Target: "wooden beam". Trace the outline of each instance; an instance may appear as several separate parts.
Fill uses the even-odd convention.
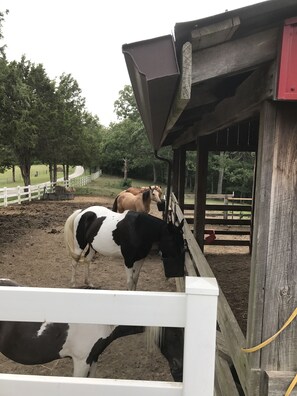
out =
[[[183,210],[184,201],[185,183],[185,176],[186,154],[186,150],[182,148],[178,148],[180,149],[173,150],[173,167],[172,190],[175,195],[178,199],[178,201],[182,210]]]
[[[199,138],[198,142],[197,151],[196,170],[197,169],[195,176],[195,196],[194,203],[195,201],[194,214],[194,235],[202,251],[203,251],[204,247],[204,233],[205,221],[206,199],[207,174],[208,172],[208,154],[207,147],[203,144],[203,140]]]
[[[239,17],[233,17],[217,23],[199,28],[194,29],[191,34],[192,38],[192,42],[193,52],[204,48],[209,47],[220,44],[226,41],[230,40],[233,35],[240,26],[240,21]]]
[[[265,376],[263,390],[267,392],[265,393],[270,396],[275,396],[284,395],[289,387],[296,374],[295,372],[291,371],[266,371]],[[290,394],[290,396],[297,396],[297,387]]]
[[[296,197],[297,185],[297,164],[296,160],[297,146],[297,103],[281,102],[268,102],[264,104],[260,119],[260,132],[255,194],[255,206],[251,268],[247,336],[248,346],[257,345],[277,332],[286,321],[297,305],[297,288],[296,284],[297,274],[296,260],[297,256],[296,230],[297,224],[297,201]],[[263,349],[250,355],[249,359],[251,367],[256,370],[296,371],[297,343],[297,326],[291,325],[273,342]],[[261,386],[257,378],[250,377],[250,395],[258,394],[254,391]]]
[[[234,74],[240,71],[252,69],[261,64],[271,61],[276,58],[277,52],[277,47],[280,35],[280,28],[275,28],[264,31],[219,45],[198,51],[193,53],[192,80],[193,85],[213,78],[224,77]]]
[[[271,396],[275,396],[284,395],[288,388],[291,382],[294,378],[296,374],[295,372],[287,372],[271,371],[267,371],[266,374],[266,383],[267,395]],[[297,388],[295,388],[290,395],[291,396],[297,396]]]
[[[215,372],[216,382],[219,389],[222,395],[235,396],[239,396],[239,394],[233,377],[230,368],[229,364],[217,353],[216,355],[215,368]]]
[[[196,123],[190,128],[179,136],[171,145],[175,148],[187,144],[197,139],[198,136],[203,136],[212,133],[249,118],[256,116],[260,110],[261,104],[264,100],[273,97],[273,76],[276,71],[276,65],[272,63],[256,70],[239,86],[234,96],[230,98],[227,98],[217,105],[215,111],[205,114],[200,121]]]
[[[246,342],[245,338],[232,311],[222,290],[219,290],[218,311],[218,323],[223,337],[224,337],[226,348],[229,352],[239,378],[242,387],[245,393],[247,392],[247,373],[249,370],[248,359],[246,354],[242,353],[240,349]],[[214,274],[201,250],[198,245],[187,222],[184,223],[184,233],[193,262],[193,264],[201,277],[214,277]],[[173,196],[173,202],[174,210],[180,222],[184,218],[183,214]]]
[[[183,46],[182,51],[181,79],[179,85],[176,97],[175,97],[173,105],[172,105],[163,137],[163,141],[180,116],[189,101],[191,97],[192,71],[192,46],[190,42],[186,42]]]

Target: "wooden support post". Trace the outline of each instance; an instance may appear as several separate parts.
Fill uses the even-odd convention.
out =
[[[204,247],[204,235],[205,221],[206,199],[207,171],[208,173],[208,150],[203,138],[199,138],[198,142],[197,151],[196,173],[195,184],[195,197],[194,220],[194,235],[202,251]]]
[[[259,146],[255,195],[255,206],[249,301],[247,338],[248,346],[257,345],[276,333],[286,321],[297,305],[297,238],[297,103],[279,102],[265,102],[260,116]],[[250,377],[248,396],[267,396],[263,392],[264,372],[269,371],[286,371],[297,372],[297,327],[294,323],[281,333],[275,341],[259,351],[249,355],[250,365],[252,369]],[[268,384],[269,395],[272,395],[272,384]]]
[[[184,149],[176,149],[178,150],[174,150],[173,163],[173,192],[177,198],[177,199],[182,210],[183,212],[184,204],[185,182],[185,174],[186,154],[186,150]]]

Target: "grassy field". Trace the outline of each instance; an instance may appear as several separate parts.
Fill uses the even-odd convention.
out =
[[[10,187],[23,186],[23,180],[21,176],[21,172],[19,167],[15,167],[15,177],[16,181],[13,183],[13,177],[11,169],[4,172],[5,173],[0,173],[0,188],[6,187]],[[32,165],[30,174],[31,176],[31,184],[38,184],[43,183],[49,181],[49,173],[48,166],[44,165]],[[58,172],[58,178],[63,177],[63,172]]]
[[[98,195],[102,196],[115,197],[119,192],[123,191],[127,187],[123,186],[123,178],[114,176],[106,175],[102,175],[102,176],[83,187],[79,188],[76,188],[76,194],[85,195]],[[152,185],[153,183],[152,181],[133,179],[132,184],[133,187],[138,187]],[[161,185],[163,192],[165,189],[165,185]]]
[[[76,187],[76,194],[81,195],[98,195],[102,196],[115,197],[118,193],[126,188],[123,185],[123,178],[119,177],[106,175],[102,175],[101,177],[85,186],[80,188]],[[31,185],[43,183],[49,181],[49,175],[48,166],[42,165],[33,165],[31,168]],[[20,171],[19,167],[16,167],[16,182],[12,182],[12,170],[9,170],[4,173],[0,173],[0,188],[6,187],[10,187],[23,186],[23,182]],[[138,187],[143,186],[147,186],[154,183],[152,181],[138,180],[134,179],[136,180],[132,180],[132,186]],[[63,172],[58,172],[58,178],[63,177]],[[165,184],[161,187],[165,190]],[[70,169],[70,174],[72,171]]]

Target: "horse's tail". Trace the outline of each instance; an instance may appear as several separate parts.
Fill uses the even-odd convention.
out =
[[[163,333],[163,328],[161,327],[156,327],[150,326],[152,327],[146,327],[145,330],[145,334],[147,350],[151,353],[155,351],[160,347],[162,343]]]
[[[81,211],[81,209],[78,209],[69,216],[66,221],[64,227],[64,236],[66,247],[68,253],[75,261],[79,260],[81,255],[76,254],[74,251],[75,246],[74,243],[74,221],[75,219]]]
[[[20,286],[19,284],[12,280],[7,278],[1,278],[0,281],[0,286]]]
[[[117,202],[119,195],[117,195],[115,199],[113,204],[112,211],[117,212],[118,206]]]

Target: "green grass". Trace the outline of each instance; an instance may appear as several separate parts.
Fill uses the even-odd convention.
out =
[[[0,188],[7,187],[15,187],[24,185],[20,169],[17,165],[15,168],[15,177],[16,181],[13,183],[12,174],[12,169],[8,170],[3,173],[0,173]],[[49,175],[48,166],[44,165],[32,165],[30,173],[31,179],[31,183],[32,185],[36,184],[40,184],[49,181]],[[63,172],[58,172],[57,177],[59,178],[63,177]],[[36,175],[38,171],[38,177]],[[72,172],[72,170],[69,171]]]
[[[115,197],[119,192],[123,191],[127,187],[123,186],[123,178],[119,177],[106,175],[102,175],[102,176],[83,187],[76,188],[76,194],[83,195],[94,195],[111,197]],[[151,181],[136,179],[132,179],[132,187],[138,187],[151,185],[154,183]],[[165,185],[161,185],[163,192],[165,188]]]
[[[83,195],[93,195],[113,197],[126,188],[123,185],[123,178],[114,176],[103,175],[96,180],[83,187],[76,187],[76,194]],[[9,187],[24,186],[19,167],[15,167],[16,182],[12,182],[12,170],[5,171],[4,173],[0,173],[0,188]],[[43,183],[49,181],[49,175],[48,166],[44,165],[32,165],[30,174],[31,174],[31,185]],[[145,180],[135,179],[131,181],[133,186],[137,187],[150,185],[154,182]],[[63,172],[58,172],[58,178],[63,177]],[[163,185],[161,189],[165,189],[165,185]],[[71,167],[70,173],[74,170]]]

